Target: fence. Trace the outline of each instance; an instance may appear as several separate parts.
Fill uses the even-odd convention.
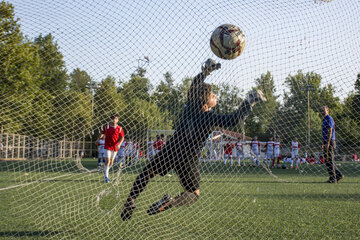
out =
[[[64,136],[63,140],[42,139],[24,135],[14,134],[0,133],[0,160],[22,160],[29,159],[64,158],[73,158],[79,156],[86,157],[90,157],[94,155],[97,151],[96,147],[93,142],[82,140],[69,140]]]

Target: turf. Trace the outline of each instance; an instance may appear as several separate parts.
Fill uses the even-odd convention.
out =
[[[132,219],[126,222],[121,221],[120,214],[125,199],[137,174],[144,165],[144,162],[120,171],[118,167],[114,167],[110,175],[111,183],[105,185],[101,171],[96,171],[96,159],[84,159],[81,163],[71,160],[64,161],[48,160],[21,162],[0,162],[0,212],[0,238],[13,239],[181,239],[357,239],[360,235],[359,221],[360,213],[360,164],[344,163],[339,167],[346,177],[338,184],[326,184],[327,177],[326,170],[323,165],[302,165],[300,171],[293,170],[275,169],[268,170],[262,167],[240,166],[225,166],[220,163],[201,163],[201,196],[198,202],[190,206],[172,209],[160,214],[151,216],[146,215],[147,208],[167,193],[177,195],[182,189],[175,173],[171,172],[166,176],[154,178],[137,200],[137,206]]]

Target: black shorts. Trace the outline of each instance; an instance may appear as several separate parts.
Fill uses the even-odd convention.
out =
[[[179,178],[181,184],[186,191],[193,192],[200,188],[200,164],[197,156],[191,158],[187,157],[179,159],[178,157],[167,155],[166,153],[162,153],[155,156],[148,165],[143,169],[151,170],[155,175],[160,174],[158,175],[165,176],[171,169],[175,170]]]

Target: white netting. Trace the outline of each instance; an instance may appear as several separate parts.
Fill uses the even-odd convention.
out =
[[[65,1],[14,0],[0,2],[0,211],[0,236],[5,238],[110,239],[357,239],[360,234],[358,225],[360,213],[360,163],[354,155],[360,154],[360,23],[359,19],[360,5],[358,0],[200,1],[161,0],[141,1]],[[214,127],[203,140],[204,147],[196,156],[201,177],[201,195],[195,203],[150,216],[145,212],[166,193],[176,196],[184,191],[180,181],[184,174],[177,164],[170,166],[171,170],[153,178],[136,200],[136,208],[130,221],[123,221],[120,215],[136,178],[155,157],[150,155],[149,136],[155,142],[158,135],[171,136],[194,141],[206,130],[196,128],[202,122],[184,122],[190,115],[183,115],[191,83],[208,57],[221,63],[222,67],[206,78],[219,99],[214,111],[218,114],[227,114],[237,110],[251,89],[255,88],[263,91],[268,101],[256,105],[245,121],[240,121],[233,127]],[[119,155],[109,173],[110,182],[105,184],[101,158],[98,165],[98,140],[103,126],[107,124],[114,113],[118,113],[125,136],[124,155]],[[209,42],[212,31],[225,22],[239,26],[246,36],[245,50],[238,58],[228,61],[217,58],[211,51]],[[323,160],[322,118],[318,113],[323,105],[328,106],[336,125],[336,165],[345,177],[339,184],[326,184],[329,174]],[[170,140],[168,159],[187,159],[190,147],[182,140],[172,145]],[[266,161],[265,145],[272,137],[281,144],[279,159]],[[256,135],[261,144],[257,155],[252,152],[250,144]],[[185,135],[177,134],[183,125],[193,134],[190,140]],[[290,147],[296,136],[300,145],[297,155]],[[242,142],[244,156],[238,155],[235,144]]]

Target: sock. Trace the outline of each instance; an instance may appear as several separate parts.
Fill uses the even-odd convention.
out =
[[[107,177],[108,179],[109,173],[110,166],[105,165],[104,168],[104,177]]]
[[[233,164],[233,160],[231,158],[230,162],[231,166]]]
[[[98,158],[98,164],[102,163],[101,162],[101,158]]]
[[[255,158],[253,158],[252,161],[252,165],[256,164],[255,163]]]
[[[270,161],[271,160],[267,159],[267,165],[269,168]]]

